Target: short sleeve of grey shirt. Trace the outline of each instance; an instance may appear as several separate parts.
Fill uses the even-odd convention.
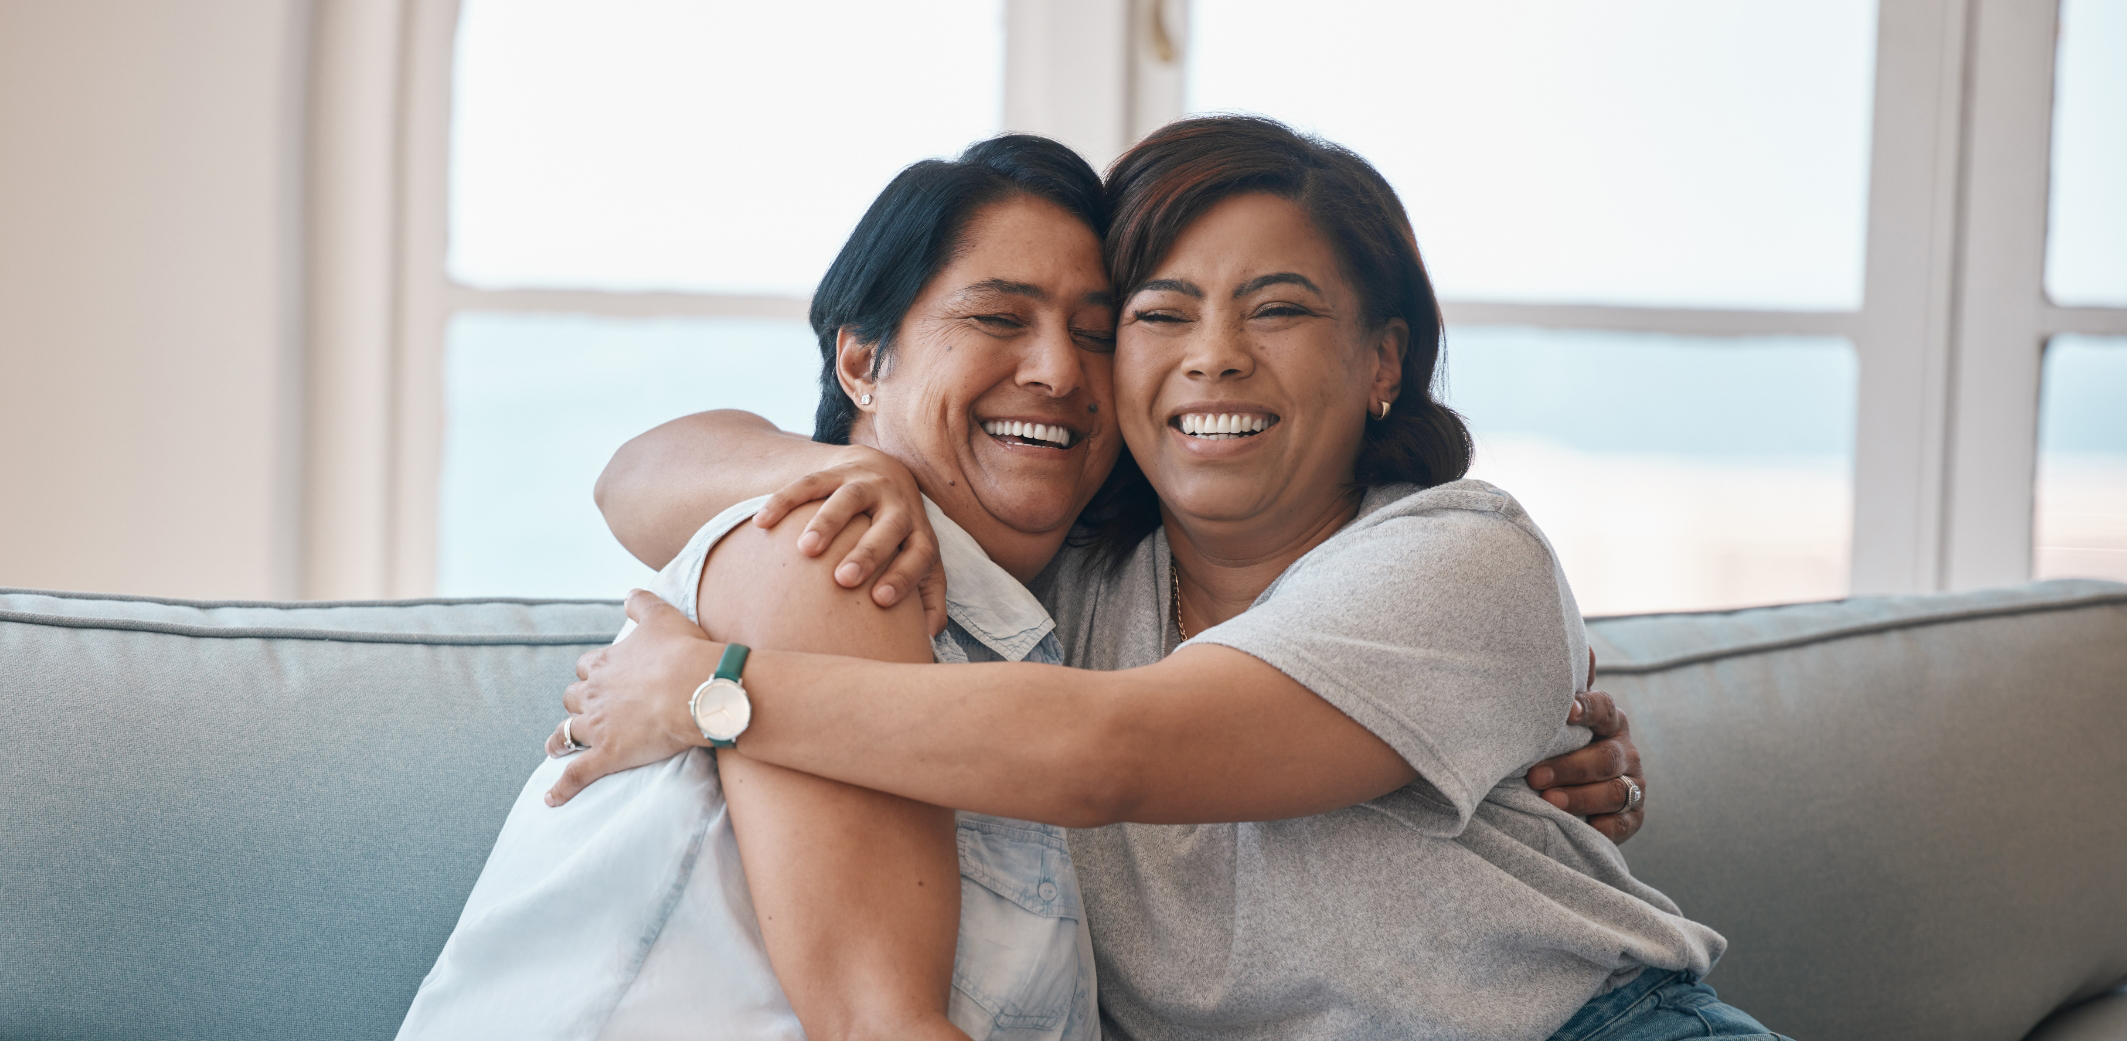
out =
[[[1274,666],[1359,722],[1394,748],[1443,801],[1446,813],[1425,823],[1428,833],[1454,836],[1497,782],[1548,756],[1586,743],[1587,731],[1564,726],[1575,691],[1584,687],[1587,642],[1578,611],[1543,538],[1513,499],[1476,481],[1390,497],[1286,570],[1246,613],[1196,636],[1188,645],[1217,644],[1244,651]]]
[[[1071,834],[1095,941],[1105,1029],[1115,1038],[1368,1037],[1545,1038],[1594,995],[1648,966],[1707,971],[1725,943],[1630,874],[1615,846],[1584,823],[1536,797],[1519,776],[1527,765],[1587,741],[1586,731],[1563,725],[1574,692],[1584,684],[1587,648],[1578,608],[1546,540],[1509,494],[1468,479],[1423,490],[1404,485],[1371,489],[1354,521],[1288,568],[1247,611],[1189,641],[1234,648],[1277,668],[1382,738],[1420,774],[1420,781],[1369,803],[1298,820],[1193,826],[1121,824]],[[1100,669],[1148,665],[1174,649],[1165,535],[1156,532],[1114,569],[1077,550],[1044,577],[1068,663]]]

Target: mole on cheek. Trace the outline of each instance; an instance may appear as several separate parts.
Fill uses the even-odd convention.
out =
[[[1098,407],[1097,403],[1088,403],[1088,409],[1089,413],[1098,413]]]

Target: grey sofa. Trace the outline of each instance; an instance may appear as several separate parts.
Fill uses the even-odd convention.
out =
[[[388,1038],[453,923],[514,793],[537,760],[575,656],[617,630],[619,608],[606,602],[446,601],[340,604],[217,604],[0,589],[0,1038]],[[2126,1040],[2127,885],[2127,585],[2057,582],[1975,594],[1869,599],[1724,613],[1613,618],[1591,623],[1606,688],[1626,703],[1647,758],[1653,818],[1625,851],[1639,873],[1733,942],[1710,982],[1776,1029],[1800,1038]]]

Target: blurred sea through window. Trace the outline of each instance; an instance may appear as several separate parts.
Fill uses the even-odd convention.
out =
[[[1472,474],[1514,493],[1554,544],[1584,613],[1592,615],[1725,608],[1772,602],[1834,599],[1848,592],[1857,360],[1850,344],[1835,337],[1765,337],[1725,339],[1476,326],[1449,329],[1446,401],[1468,418],[1478,448]]]
[[[2046,348],[2040,401],[2035,525],[2034,578],[2093,577],[2127,581],[2127,337],[2063,335],[2054,338]]]

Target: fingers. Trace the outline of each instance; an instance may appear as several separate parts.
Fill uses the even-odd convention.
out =
[[[869,537],[883,527],[893,528],[897,525],[878,515],[878,500],[862,484],[841,485],[817,510],[798,539],[798,547],[806,556],[816,556],[834,541],[856,516],[863,514],[871,515],[872,525],[858,545],[835,570],[836,581],[846,588],[854,588],[870,574],[879,552],[876,540]],[[885,544],[889,551],[906,532],[908,522],[904,519],[899,521],[901,532]]]
[[[896,540],[900,547],[887,569],[873,588],[873,599],[880,607],[890,607],[897,603],[911,590],[920,590],[927,577],[939,571],[940,553],[934,538],[925,531],[913,531],[904,540]],[[879,533],[881,525],[875,525],[866,535],[858,548],[860,552]],[[894,551],[892,545],[885,547],[890,552]]]
[[[580,680],[567,686],[564,691],[563,706],[566,712],[573,716],[582,714],[585,710],[586,695],[588,688],[588,680]]]
[[[654,610],[654,605],[661,604],[661,600],[646,590],[639,588],[635,588],[630,590],[624,602],[626,617],[640,625],[646,624]]]
[[[1595,685],[1596,679],[1596,652],[1591,645],[1588,652],[1589,662],[1587,677],[1587,686],[1592,689]]]
[[[859,537],[858,542],[836,567],[835,580],[845,588],[856,588],[877,572],[880,561],[888,561],[890,566],[873,587],[874,600],[882,606],[891,606],[905,591],[915,586],[909,577],[896,577],[895,570],[906,568],[899,558],[908,551],[902,547],[905,541],[912,541],[913,523],[904,511],[884,510],[872,515],[870,524]]]
[[[1554,787],[1542,792],[1542,796],[1553,805],[1577,816],[1589,818],[1601,815],[1615,815],[1626,806],[1627,791],[1620,778],[1586,784]]]
[[[1636,810],[1628,814],[1610,814],[1591,817],[1587,823],[1617,844],[1622,844],[1636,834],[1644,822],[1644,810]]]
[[[1591,815],[1588,819],[1590,824],[1616,843],[1622,843],[1630,839],[1641,828],[1645,818],[1646,790],[1644,778],[1638,777],[1636,765],[1628,775],[1640,789],[1640,804],[1629,812],[1610,812]],[[1631,796],[1630,789],[1621,779],[1615,783],[1621,810]]]
[[[1615,700],[1607,693],[1592,690],[1576,696],[1582,708],[1579,719],[1573,722],[1589,727],[1597,740],[1616,737],[1629,729],[1625,714],[1616,704]]]
[[[801,505],[827,497],[845,483],[840,476],[823,471],[805,475],[771,494],[754,518],[753,524],[764,529],[771,528],[793,509]],[[817,553],[819,549],[804,549],[805,544],[801,538],[800,549],[809,554]]]
[[[609,772],[605,759],[594,749],[574,757],[545,797],[546,804],[551,807],[558,807],[568,802],[590,784]]]
[[[577,659],[575,667],[575,675],[580,680],[588,680],[589,672],[596,662],[596,658],[604,652],[604,648],[598,648],[584,653]]]
[[[1582,748],[1538,764],[1528,772],[1527,779],[1532,788],[1542,791],[1550,789],[1611,782],[1627,773],[1631,764],[1626,747],[1613,740],[1598,740]],[[1617,806],[1603,807],[1595,812],[1609,812],[1622,805],[1621,800]]]
[[[559,757],[567,747],[562,728],[566,724],[566,720],[561,724],[557,724],[554,730],[545,741],[545,753],[550,758]]]
[[[692,630],[697,628],[684,614],[656,594],[638,588],[631,591],[626,601],[626,615],[640,627],[677,623]],[[611,645],[599,649],[586,656],[588,666],[595,667],[611,650]],[[588,674],[581,677],[588,679]]]
[[[935,637],[945,629],[949,618],[946,597],[946,584],[942,566],[933,569],[920,580],[918,586],[922,599],[929,634]]]

